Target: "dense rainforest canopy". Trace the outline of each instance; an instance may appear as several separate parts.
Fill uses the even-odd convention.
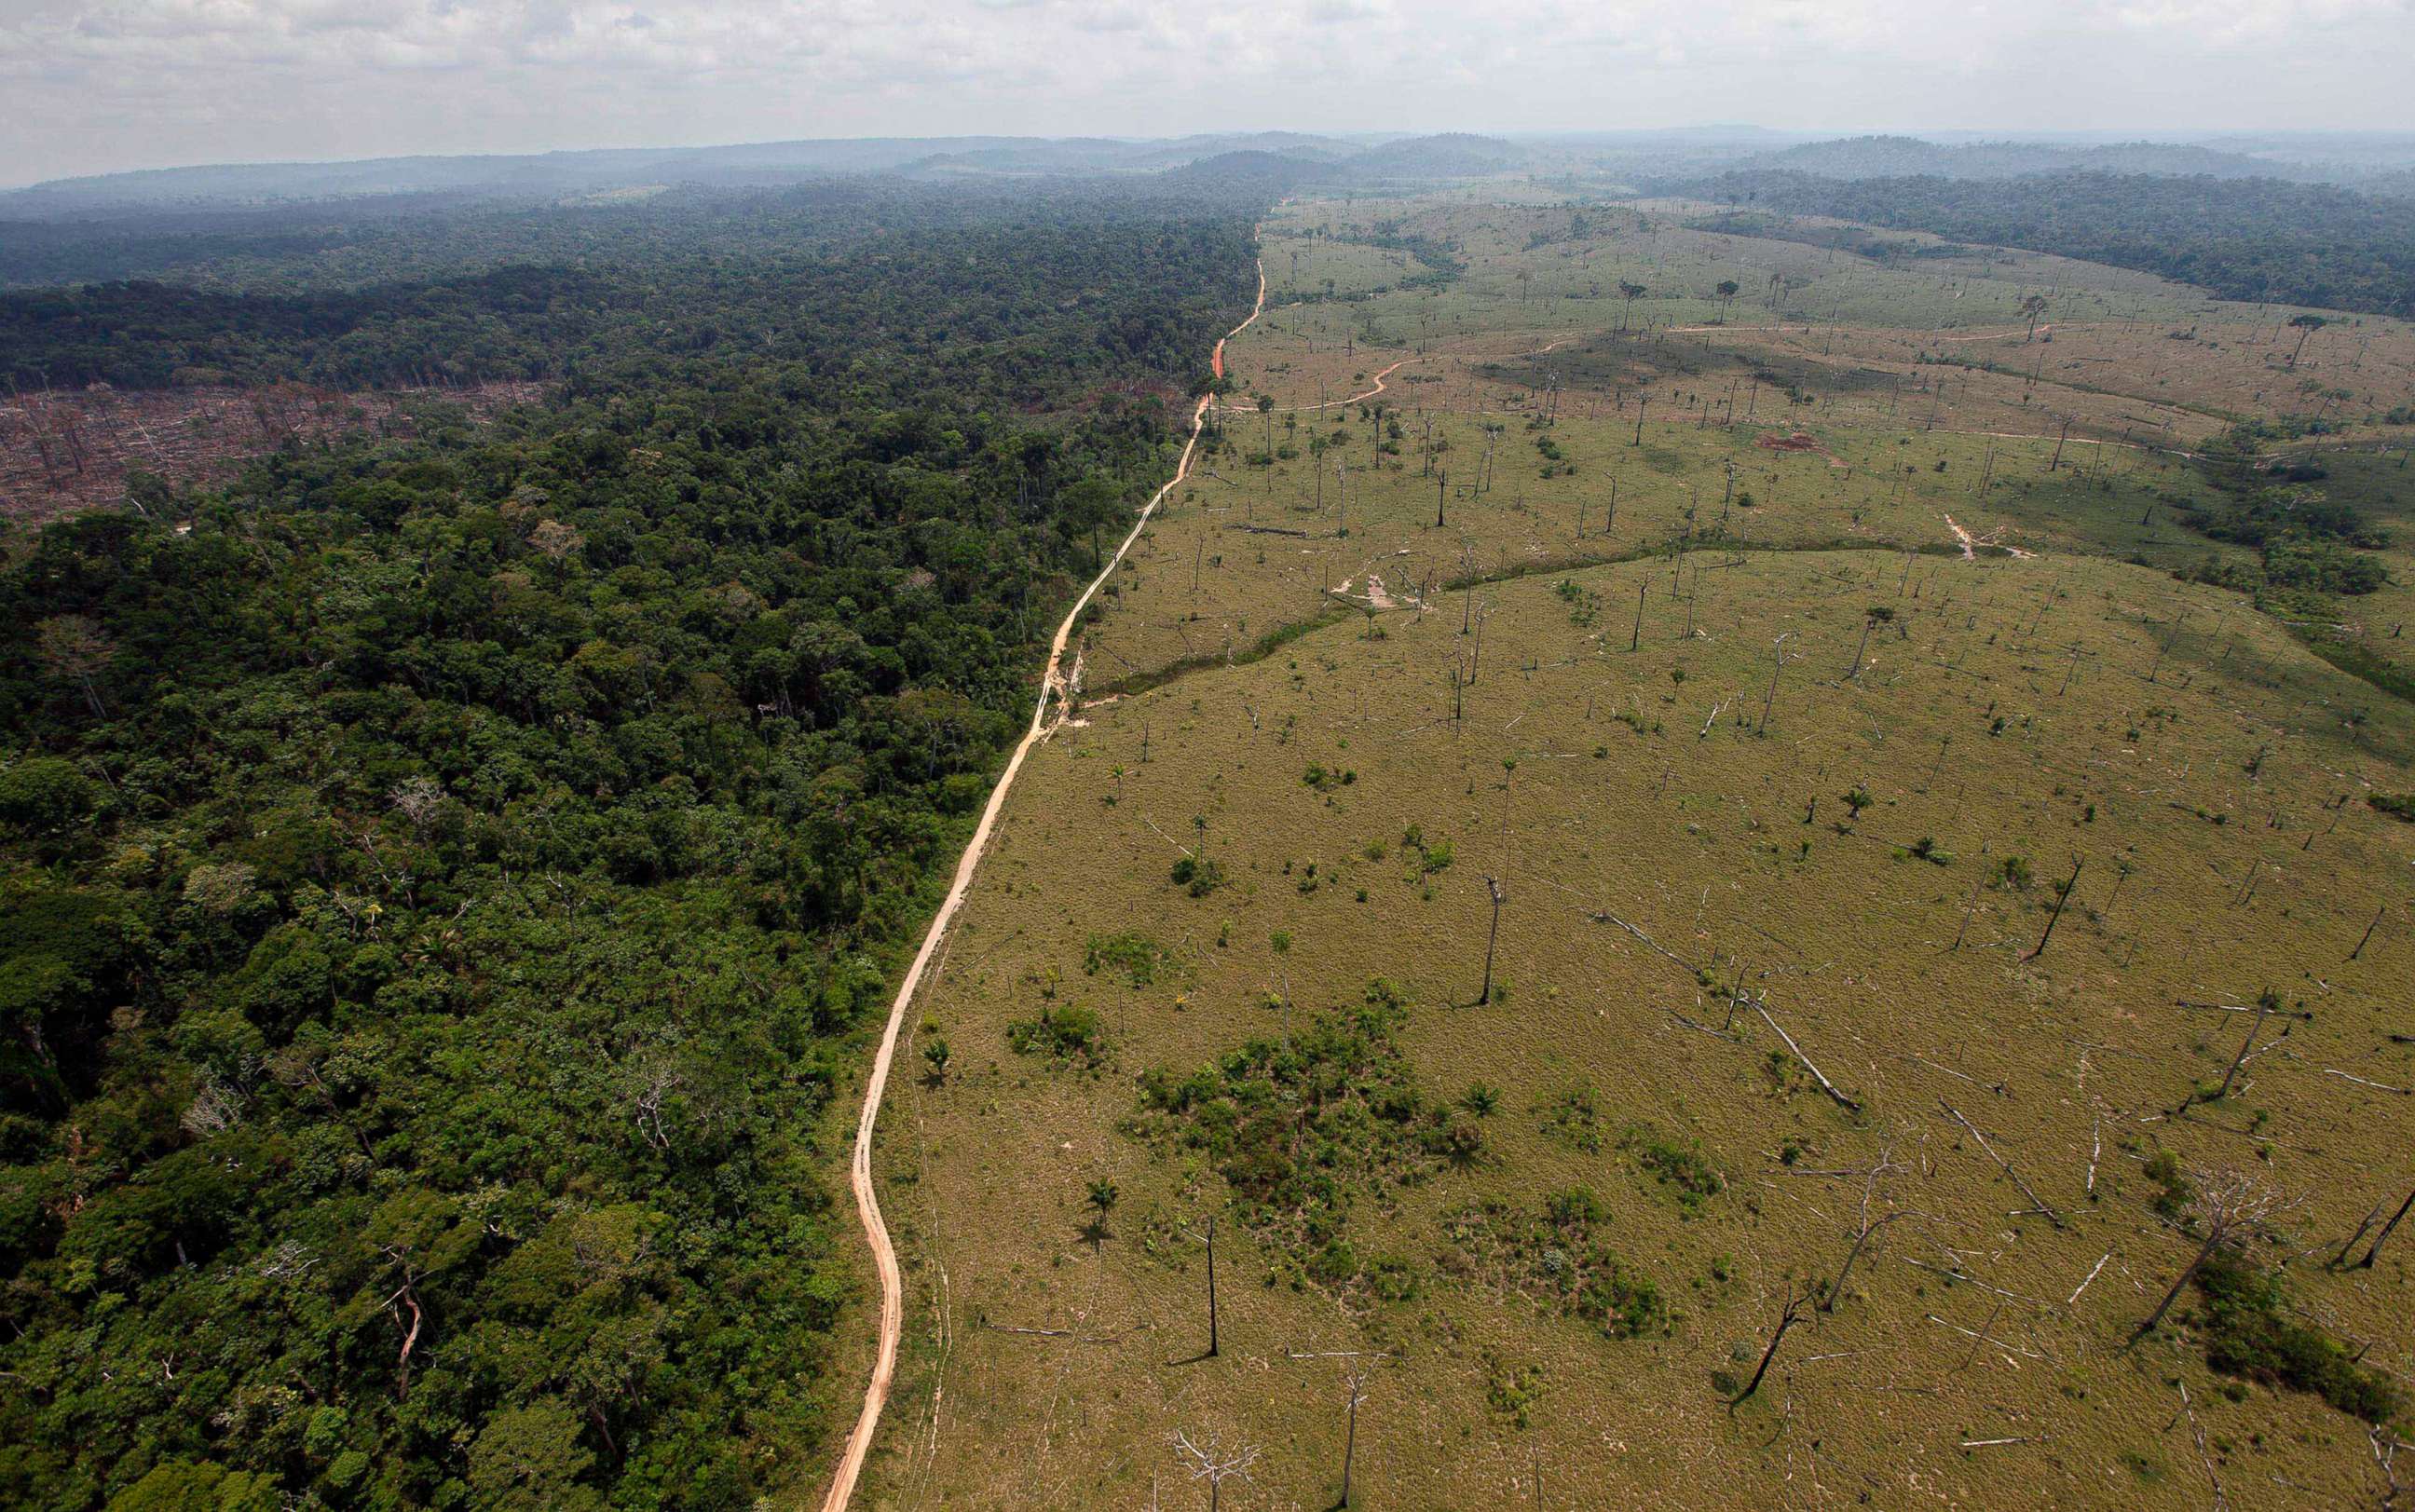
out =
[[[952,199],[939,190],[758,198],[668,232],[642,224],[585,258],[278,293],[147,283],[8,295],[0,336],[14,374],[157,383],[189,367],[359,383],[425,372],[542,374],[559,397],[477,428],[439,415],[417,442],[293,449],[172,508],[87,516],[13,542],[0,598],[0,1502],[25,1507],[738,1507],[793,1483],[856,1384],[829,1376],[832,1325],[852,1284],[851,1217],[825,1183],[838,1152],[830,1104],[1023,709],[1052,620],[1167,466],[1171,407],[1251,293],[1248,211],[1061,188]]]
[[[1959,241],[2024,247],[2157,274],[2205,288],[2225,298],[2405,315],[2415,312],[2415,202],[2271,179],[2084,172],[1985,180],[1923,176],[1844,179],[1763,169],[1663,186],[1663,189],[1784,214],[1832,217],[1892,229],[1923,231]]]
[[[75,281],[0,292],[0,382],[25,387],[299,380],[341,387],[611,375],[626,383],[647,363],[690,354],[775,361],[818,375],[850,375],[914,360],[913,387],[1028,402],[1101,369],[1187,380],[1198,353],[1180,350],[1183,303],[1228,287],[1234,225],[1245,231],[1254,191],[1230,178],[1186,176],[1179,192],[1071,182],[1008,193],[991,185],[947,190],[858,180],[756,193],[685,189],[596,206],[483,204],[403,217],[377,204],[262,210],[262,227],[195,213],[0,226],[0,284],[82,269]]]

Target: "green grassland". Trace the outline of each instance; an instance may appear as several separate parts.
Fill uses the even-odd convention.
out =
[[[2003,1463],[1958,1452],[1959,1439],[2038,1435],[2018,1481],[2076,1504],[2196,1505],[2187,1441],[2159,1433],[2185,1380],[2241,1470],[2353,1494],[2362,1434],[2318,1404],[2260,1389],[2234,1403],[2178,1339],[2115,1353],[2189,1248],[2155,1221],[2145,1160],[2242,1164],[2318,1198],[2298,1236],[2345,1235],[2404,1163],[2405,1100],[2324,1072],[2407,1086],[2404,935],[2346,963],[2408,836],[2361,797],[2392,770],[2367,748],[2409,734],[2398,705],[2359,731],[2324,717],[2364,693],[2257,621],[2213,635],[2224,595],[2116,564],[1955,561],[1911,596],[1892,554],[1760,553],[1706,562],[1690,639],[1683,604],[1650,598],[1639,650],[1621,632],[1644,563],[1487,586],[1489,656],[1454,723],[1448,680],[1471,639],[1443,615],[1328,626],[1249,666],[1210,669],[1095,711],[1037,761],[923,1019],[955,1047],[953,1078],[899,1094],[897,1215],[952,1316],[945,1360],[918,1353],[924,1388],[946,1380],[942,1449],[897,1483],[929,1504],[1077,1505],[1133,1489],[1173,1430],[1213,1427],[1269,1448],[1254,1505],[1320,1505],[1336,1466],[1335,1366],[1283,1353],[1383,1348],[1381,1470],[1359,1469],[1370,1505],[1480,1505],[1540,1454],[1554,1474],[1673,1492],[1698,1475],[1758,1499],[1823,1445],[1823,1474],[1985,1501]],[[1432,1102],[1494,1088],[1478,1155],[1342,1180],[1338,1223],[1260,1222],[1208,1152],[1133,1133],[1143,1071],[1181,1073],[1359,1004],[1378,978],[1408,1003],[1400,1052]],[[1546,1310],[1449,1237],[1473,1203],[1527,1211],[1577,1186],[1607,1204],[1606,1243],[1666,1299],[1668,1322],[1625,1340]],[[1862,1167],[1892,1142],[1884,1210],[1914,1212],[1807,1341],[1781,1394],[1731,1419],[1710,1378],[1764,1335],[1788,1278],[1832,1274],[1850,1243],[1859,1181],[1810,1173]],[[2178,1120],[2168,1110],[2224,1070],[2238,1026],[2177,1000],[2250,1001],[2268,986],[2316,1012],[2243,1091]],[[2297,1284],[2347,1338],[2392,1340],[2406,1275],[2347,1279],[2302,1266]],[[1096,1069],[1012,1053],[1008,1028],[1058,1004],[1097,1015]],[[1211,1213],[1225,1222],[1223,1357],[1178,1367],[1204,1340],[1200,1234]],[[1741,983],[1862,1109],[1829,1102],[1756,1015],[1714,1035]],[[1084,966],[1093,941],[1137,931],[1165,951],[1148,986]],[[1959,1108],[2065,1220],[2008,1216],[2026,1202],[1939,1107]],[[1700,1152],[1720,1188],[1688,1204],[1645,1164],[1652,1147]],[[1477,1007],[1489,874],[1506,884],[1495,1002]],[[1541,1398],[1522,1430],[1487,1405],[1501,1375],[1534,1368]],[[1100,1178],[1121,1189],[1103,1242],[1082,1241],[1084,1190]],[[1897,606],[1857,683],[1845,677],[1868,604]],[[2073,859],[2088,859],[2048,952],[2026,963]],[[1195,899],[1170,868],[1201,848],[1230,880]],[[1957,1370],[2001,1296],[2017,1293],[1980,1366]],[[2129,1455],[2169,1468],[2161,1496],[2124,1469]],[[2108,1250],[2116,1260],[2078,1307],[2063,1302]],[[1776,637],[1800,655],[1766,692]],[[1989,883],[2017,854],[2032,881]]]
[[[2334,389],[2333,418],[2388,412],[2415,392],[2415,333],[2402,321],[2338,315],[2299,352],[2289,307],[2237,306],[2150,276],[2034,254],[1990,249],[1882,261],[1834,248],[1686,229],[1702,206],[1481,206],[1437,200],[1288,207],[1266,226],[1272,296],[1307,302],[1277,309],[1239,345],[1273,347],[1268,368],[1283,367],[1302,346],[1440,352],[1517,335],[1677,330],[1721,348],[1791,347],[1830,367],[1869,364],[1908,377],[1925,364],[1960,374],[2038,374],[2058,402],[2118,430],[2274,412],[2311,412]],[[1324,277],[1352,290],[1369,249],[1329,236],[1379,234],[1456,247],[1464,276],[1340,303],[1323,296]],[[2031,343],[2024,302],[2034,297],[2048,340]],[[2161,408],[2144,414],[2084,401],[2089,395]],[[1934,238],[1891,237],[1937,251]],[[1644,291],[1630,302],[1620,292],[1629,282]]]
[[[2366,1269],[2328,1265],[2374,1204],[2405,1196],[2415,1110],[2407,873],[2415,830],[2372,801],[2414,789],[2415,704],[2387,690],[2407,590],[2403,454],[2323,441],[2324,487],[2400,534],[2376,552],[2392,580],[2358,596],[2253,595],[2196,578],[2253,571],[2258,554],[2186,523],[2211,486],[2189,457],[2122,443],[2119,410],[2164,378],[2169,446],[2208,435],[2278,357],[2172,364],[2171,321],[2234,341],[2275,319],[2127,273],[1964,255],[1892,267],[1799,244],[1681,231],[1679,211],[1558,204],[1522,187],[1520,204],[1477,195],[1285,205],[1267,225],[1269,313],[1228,352],[1234,384],[1197,472],[1168,501],[1085,627],[1082,710],[1030,757],[911,1031],[916,1079],[892,1083],[878,1162],[908,1280],[907,1353],[872,1474],[879,1505],[1207,1506],[1173,1436],[1260,1451],[1226,1506],[1333,1506],[1349,1430],[1345,1372],[1363,1366],[1353,1505],[1918,1505],[2192,1507],[2375,1504],[2383,1488],[2361,1410],[2405,1421],[2415,1388],[2408,1240]],[[2197,1250],[2180,1185],[2227,1171],[2293,1203],[2144,1339],[2131,1339]],[[2041,286],[2102,306],[2088,342],[2058,336],[2038,380],[1909,360],[1945,331],[2011,324]],[[1660,297],[1623,333],[1617,278],[1688,290],[1771,273],[1806,277],[1780,304],[1841,311],[1842,330],[1669,332],[1718,318],[1716,300]],[[2405,328],[2325,353],[2386,397]],[[2078,352],[2111,354],[2121,381],[2082,389],[2050,364]],[[1810,1288],[1758,1392],[1733,1407],[1790,1300]],[[1418,282],[1415,239],[1455,245],[1464,275]],[[1215,1224],[1220,1350],[1206,1357],[1208,1224]]]

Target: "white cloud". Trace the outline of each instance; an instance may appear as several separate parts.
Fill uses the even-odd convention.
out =
[[[1745,121],[1808,128],[2196,129],[2320,126],[2415,129],[2402,69],[2415,52],[2415,0],[1975,0],[1918,6],[1910,0],[1537,0],[1501,7],[1439,0],[0,0],[0,182],[175,162],[714,142],[814,136],[998,133],[1150,135],[1215,128],[1565,129]]]

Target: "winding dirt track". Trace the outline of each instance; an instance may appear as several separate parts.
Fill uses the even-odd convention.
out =
[[[1374,374],[1372,387],[1342,398],[1317,403],[1278,408],[1274,412],[1298,413],[1344,407],[1388,393],[1387,378],[1409,362],[1424,360],[1423,355],[1410,355],[1398,360]],[[1579,338],[1571,336],[1558,338],[1534,351],[1503,354],[1507,357],[1539,356]],[[1223,376],[1222,352],[1222,342],[1220,341],[1215,360],[1215,375],[1220,378]],[[1235,412],[1247,412],[1252,407],[1240,405],[1223,405],[1217,408]],[[1263,291],[1262,287],[1259,310],[1252,315],[1252,322],[1263,310]],[[1250,322],[1245,322],[1232,333],[1236,335]]]
[[[1060,666],[1081,614],[1118,566],[1159,505],[1187,476],[1213,395],[1201,397],[1175,474],[1146,504],[1117,551],[1075,602],[1055,634],[1031,722],[998,781],[958,863],[949,890],[898,988],[866,1085],[850,1163],[850,1184],[878,1270],[881,1298],[877,1358],[862,1409],[822,1505],[825,1512],[842,1512],[849,1505],[893,1381],[901,1330],[902,1283],[896,1256],[878,1202],[870,1165],[877,1121],[904,1019],[968,889],[1012,786],[1027,756],[1072,713],[1072,687]],[[1222,377],[1224,344],[1258,319],[1265,309],[1266,281],[1262,260],[1258,262],[1259,291],[1252,314],[1218,341],[1210,361],[1214,373]]]

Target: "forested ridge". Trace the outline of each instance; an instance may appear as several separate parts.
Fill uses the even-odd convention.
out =
[[[735,1507],[797,1485],[858,1383],[829,1378],[832,1331],[855,1275],[831,1103],[1023,710],[1053,619],[1163,472],[1177,394],[1252,291],[1247,210],[1183,214],[1084,194],[928,208],[927,224],[826,227],[876,257],[725,244],[638,257],[229,307],[177,286],[12,295],[8,348],[145,382],[189,365],[371,378],[431,361],[518,362],[561,381],[561,397],[479,428],[441,422],[416,442],[292,450],[174,509],[85,516],[15,544],[0,599],[0,1502],[31,1507]],[[465,344],[421,302],[442,298],[493,345]]]
[[[0,292],[0,381],[25,386],[300,380],[339,387],[562,377],[686,352],[783,361],[828,373],[893,348],[936,364],[950,392],[1036,402],[1047,389],[1102,363],[1179,382],[1197,360],[1176,340],[1183,316],[1164,303],[1223,295],[1231,234],[1203,231],[1201,203],[1244,225],[1249,205],[1197,184],[1190,204],[1141,192],[1072,185],[1008,197],[988,187],[954,192],[847,185],[771,193],[687,193],[607,209],[472,207],[457,215],[397,218],[371,206],[356,220],[269,235],[223,225],[188,238],[198,268],[168,259],[177,277],[112,278]],[[120,253],[146,220],[98,224],[57,248],[63,267],[146,265]],[[299,241],[292,256],[260,258],[289,236]],[[1139,262],[1156,269],[1146,289],[1132,281]],[[323,258],[314,237],[339,244],[343,256]]]
[[[2277,180],[2088,172],[1980,180],[1922,175],[1844,180],[1789,171],[1751,171],[1660,186],[1661,189],[1785,214],[1832,217],[1891,229],[1922,231],[1960,241],[2017,247],[2152,273],[2202,287],[2225,298],[2397,314],[2415,312],[2415,202]]]

